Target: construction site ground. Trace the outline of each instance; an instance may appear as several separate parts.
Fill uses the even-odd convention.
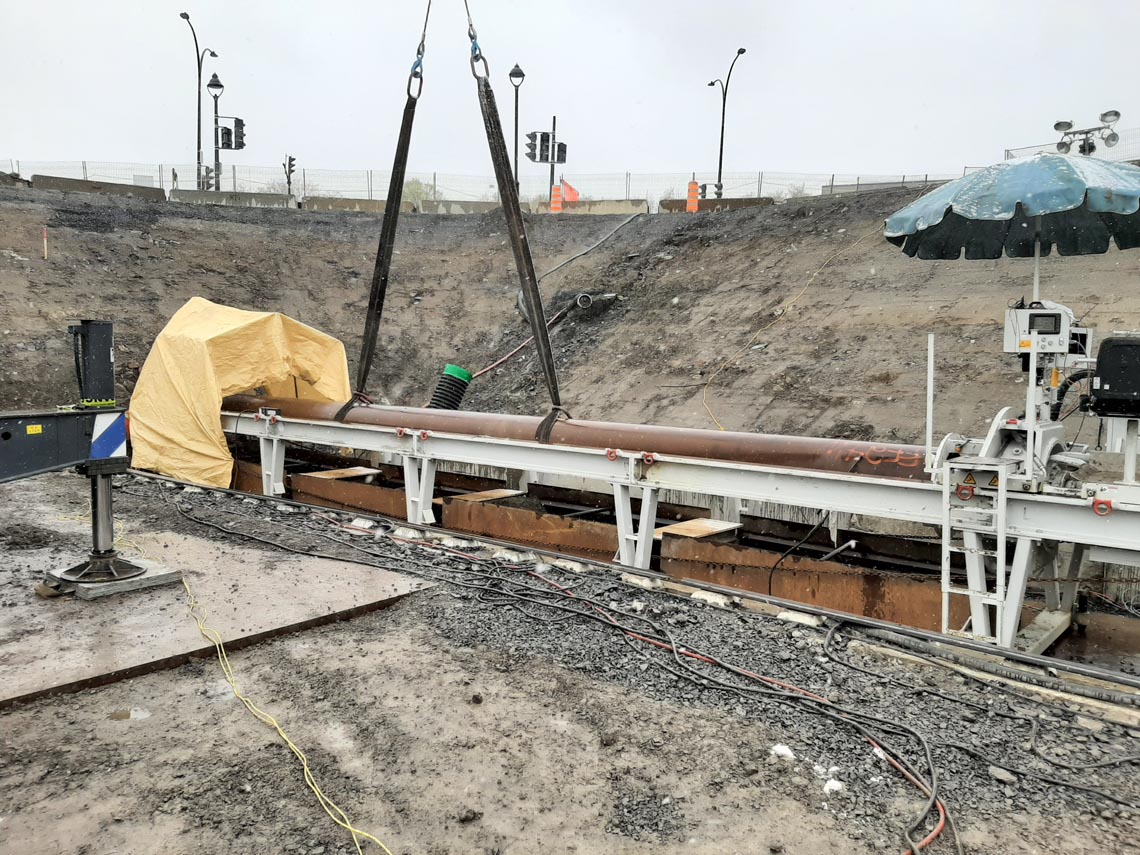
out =
[[[231,656],[240,686],[274,715],[307,753],[318,781],[360,828],[377,834],[397,853],[655,852],[674,847],[709,853],[899,852],[904,828],[924,800],[854,729],[805,702],[760,695],[737,673],[726,687],[587,615],[532,577],[538,604],[519,598],[520,557],[470,559],[389,539],[354,539],[324,517],[124,477],[115,492],[125,550],[166,541],[194,560],[187,579],[249,585],[262,567],[317,552],[330,561],[359,561],[434,585],[382,610],[263,642]],[[1004,307],[1029,291],[1031,264],[1021,260],[930,262],[909,259],[881,239],[881,220],[918,193],[893,191],[694,216],[526,218],[540,273],[614,235],[542,281],[550,316],[583,292],[599,297],[589,311],[570,310],[552,333],[566,404],[575,417],[883,440],[920,441],[923,431],[926,333],[938,333],[936,432],[982,433],[999,407],[1025,401],[1019,364],[1000,352]],[[115,321],[119,393],[128,398],[154,336],[187,298],[197,295],[242,308],[280,311],[343,339],[354,368],[380,221],[369,215],[210,207],[0,188],[0,401],[4,410],[56,406],[77,397],[67,324],[81,317]],[[1140,726],[1133,713],[1010,692],[945,669],[882,653],[848,626],[828,631],[622,585],[612,573],[545,568],[543,575],[631,621],[652,620],[685,645],[923,734],[967,853],[1136,852]],[[287,747],[236,700],[209,657],[100,687],[0,709],[0,851],[19,853],[351,853],[352,841],[321,810]],[[529,335],[515,304],[518,285],[501,213],[402,216],[371,392],[394,404],[422,405],[447,361],[478,371],[506,355]],[[0,486],[0,670],[31,632],[67,632],[58,601],[27,596],[46,569],[75,563],[89,546],[85,480],[63,473]],[[1101,333],[1140,327],[1139,253],[1042,260],[1042,295],[1069,305]],[[473,383],[465,408],[542,414],[548,402],[531,351],[526,350]],[[917,742],[883,726],[913,764],[924,763]],[[160,613],[181,631],[194,623],[180,603]],[[307,586],[298,583],[258,597],[300,601]],[[1092,442],[1096,421],[1076,413],[1068,423]],[[491,566],[495,578],[472,588],[473,568]],[[945,831],[927,852],[954,852]],[[149,594],[121,595],[146,610]]]
[[[680,846],[695,852],[899,852],[902,829],[923,800],[853,729],[801,706],[679,678],[672,659],[590,619],[472,589],[469,562],[439,548],[352,538],[320,515],[127,476],[115,492],[125,549],[174,536],[193,560],[192,587],[220,574],[235,592],[258,583],[262,565],[291,560],[297,550],[368,561],[436,583],[386,609],[266,642],[231,655],[239,686],[280,722],[309,758],[317,781],[360,828],[376,833],[396,852],[653,852]],[[832,702],[912,726],[931,741],[945,799],[969,853],[1135,852],[1137,777],[1127,758],[1140,754],[1140,722],[1135,711],[1049,699],[978,684],[952,671],[877,653],[847,627],[830,639],[819,629],[621,584],[611,570],[570,572],[543,565],[539,572],[621,614],[651,616],[680,643],[825,696]],[[0,849],[13,852],[122,853],[349,853],[351,839],[324,816],[287,747],[234,698],[215,659],[209,657],[106,686],[10,706],[1,712]],[[67,634],[49,619],[60,599],[40,600],[12,615],[47,567],[70,563],[86,549],[84,480],[61,473],[0,487],[5,546],[0,603],[8,614],[0,664],[19,654],[22,628]],[[163,610],[173,632],[194,623],[183,607]],[[1047,762],[1030,748],[1030,719],[1036,719]],[[116,597],[144,610],[158,591]],[[475,545],[448,541],[450,549],[488,556]],[[299,590],[287,587],[270,595],[295,600]],[[1072,782],[1072,787],[1045,783],[1034,774]],[[233,561],[235,547],[260,559]],[[944,836],[928,851],[950,852]],[[904,753],[918,763],[922,752],[910,745]],[[1106,762],[1086,771],[1064,766]]]

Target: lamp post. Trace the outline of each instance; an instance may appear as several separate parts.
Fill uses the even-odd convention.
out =
[[[1119,135],[1113,128],[1120,118],[1120,111],[1112,110],[1100,114],[1101,125],[1082,129],[1074,130],[1072,121],[1064,120],[1054,123],[1054,130],[1062,134],[1062,138],[1056,145],[1057,150],[1063,154],[1068,154],[1074,141],[1079,141],[1078,150],[1081,155],[1090,156],[1095,152],[1097,147],[1093,137],[1098,135],[1107,147],[1114,147],[1119,141]]]
[[[181,12],[180,17],[186,21],[191,30],[194,41],[197,75],[197,130],[196,139],[197,161],[197,178],[196,189],[202,189],[202,160],[201,127],[202,120],[201,111],[202,77],[202,72],[205,55],[208,53],[212,58],[217,58],[218,54],[209,48],[199,49],[199,45],[193,25],[187,12]]]
[[[221,176],[219,120],[219,99],[224,90],[224,86],[215,72],[206,86],[214,100],[214,177],[215,191],[220,191]]]
[[[509,73],[509,77],[514,89],[514,169],[516,185],[516,194],[520,189],[519,175],[518,153],[519,135],[519,89],[526,76],[520,66],[516,63]]]
[[[728,89],[733,69],[737,60],[746,52],[746,48],[740,47],[734,58],[724,81],[717,79],[710,81],[708,85],[712,87],[719,83],[722,90],[722,111],[717,181],[715,189],[716,198],[722,198],[723,186],[722,179],[725,124],[725,119]]]

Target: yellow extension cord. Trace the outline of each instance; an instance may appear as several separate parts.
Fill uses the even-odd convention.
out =
[[[708,391],[716,377],[737,360],[747,351],[761,334],[786,317],[789,309],[799,300],[822,271],[839,256],[853,249],[866,239],[880,230],[881,226],[878,225],[850,244],[835,250],[808,279],[798,293],[780,307],[779,312],[770,322],[756,330],[744,345],[736,352],[727,358],[708,379],[702,388],[702,406],[720,431],[727,430],[711,410],[708,399]]]
[[[333,821],[352,835],[353,842],[359,855],[363,855],[360,841],[365,840],[376,844],[387,855],[393,855],[386,845],[376,837],[353,826],[345,812],[323,793],[312,774],[306,755],[289,737],[274,717],[260,709],[253,701],[238,688],[236,677],[220,634],[206,624],[206,610],[195,596],[183,574],[182,580],[187,596],[187,606],[202,636],[213,644],[226,681],[234,694],[254,717],[273,728],[301,763],[305,782],[315,795],[322,808]]]
[[[183,574],[182,580],[187,596],[187,606],[198,627],[200,634],[213,644],[226,681],[235,695],[256,718],[273,728],[302,764],[305,782],[314,793],[325,812],[336,824],[350,833],[359,855],[364,855],[359,842],[363,839],[375,843],[387,855],[393,854],[378,838],[353,826],[344,811],[325,795],[312,775],[307,758],[301,750],[289,737],[274,717],[263,711],[247,696],[239,690],[234,672],[220,634],[206,624],[206,609],[197,599]],[[125,537],[126,525],[116,519],[114,545],[118,548],[124,547],[132,549],[145,557],[145,549],[138,543]],[[63,520],[80,522],[90,520],[91,506],[89,499],[86,514],[66,515],[58,517]]]

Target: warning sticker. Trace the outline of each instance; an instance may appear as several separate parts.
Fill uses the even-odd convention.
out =
[[[37,435],[43,433],[43,428],[42,424],[27,424],[26,427],[26,435]]]
[[[973,473],[968,473],[962,482],[965,484],[972,485],[976,485],[976,481],[974,477]]]
[[[999,486],[999,478],[996,473],[989,482],[989,486],[995,488]]]

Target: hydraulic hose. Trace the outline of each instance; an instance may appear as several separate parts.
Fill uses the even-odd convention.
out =
[[[1060,415],[1065,397],[1071,387],[1080,382],[1087,379],[1091,379],[1095,372],[1093,369],[1082,369],[1071,374],[1062,381],[1057,389],[1057,400],[1052,405],[1050,412],[1050,417],[1052,421],[1057,421]]]

